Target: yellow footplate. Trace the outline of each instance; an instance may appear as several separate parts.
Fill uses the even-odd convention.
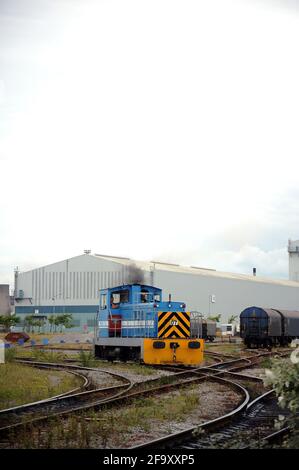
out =
[[[159,338],[155,339],[151,338],[145,338],[143,341],[143,345],[141,355],[145,364],[161,364],[196,365],[200,364],[203,360],[204,340],[195,338],[196,339],[184,338]]]

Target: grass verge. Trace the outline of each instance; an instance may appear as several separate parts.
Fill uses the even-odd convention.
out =
[[[0,364],[0,409],[6,408],[36,401],[44,399],[52,396],[61,394],[79,386],[81,382],[80,378],[62,371],[52,371],[40,370],[12,362],[10,363]]]

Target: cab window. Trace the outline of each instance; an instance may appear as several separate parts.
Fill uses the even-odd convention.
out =
[[[129,302],[129,292],[128,290],[124,290],[122,291],[116,291],[111,293],[111,297],[110,301],[112,305],[113,304],[125,303]]]
[[[141,294],[140,297],[141,303],[147,303],[149,300],[149,292],[146,290],[141,290]]]

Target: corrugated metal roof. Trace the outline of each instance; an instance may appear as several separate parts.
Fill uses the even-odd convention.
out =
[[[212,278],[222,278],[249,281],[255,283],[263,283],[293,287],[299,287],[299,282],[261,277],[236,273],[230,273],[221,271],[217,271],[210,268],[202,268],[191,266],[185,266],[169,263],[157,261],[141,261],[123,257],[100,255],[94,255],[94,256],[114,261],[127,266],[131,264],[134,264],[142,269],[149,271],[153,268],[158,271],[166,271],[175,273],[194,274],[192,275],[204,276]]]
[[[275,310],[274,309],[262,308],[261,309],[267,313],[268,317],[274,317],[278,318],[277,317],[281,318],[280,314]]]
[[[281,313],[285,318],[299,318],[299,312],[297,311],[286,310],[276,309],[276,311]]]
[[[130,258],[126,257],[116,257],[112,255],[95,254],[93,256],[105,258],[121,260],[131,260]]]

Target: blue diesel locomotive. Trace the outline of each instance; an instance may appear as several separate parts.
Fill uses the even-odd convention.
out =
[[[130,360],[143,362],[147,364],[173,364],[196,365],[203,361],[203,339],[192,339],[190,333],[190,312],[186,312],[184,303],[172,301],[170,295],[168,302],[162,302],[162,290],[156,287],[139,284],[129,284],[100,290],[100,302],[97,320],[94,347],[95,357],[111,361],[116,360],[126,361]]]

